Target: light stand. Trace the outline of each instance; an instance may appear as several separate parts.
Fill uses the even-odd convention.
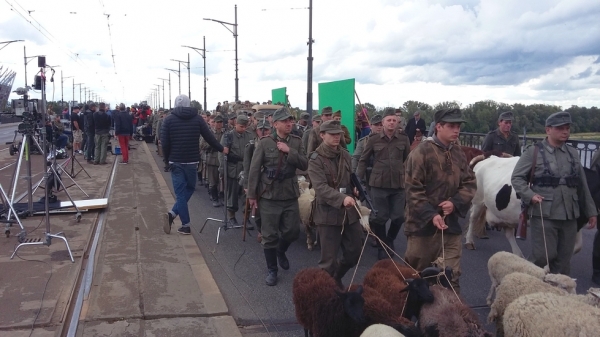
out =
[[[221,230],[227,231],[225,230],[232,229],[240,228],[244,227],[240,225],[234,226],[230,226],[227,217],[227,182],[228,178],[227,169],[228,161],[227,159],[228,155],[223,155],[224,162],[223,179],[224,201],[225,206],[224,209],[224,216],[223,220],[214,218],[207,218],[199,232],[201,234],[208,221],[212,221],[219,222],[223,223],[218,229],[216,241],[217,245],[219,242]]]
[[[62,232],[54,234],[51,233],[51,229],[49,207],[49,190],[48,187],[45,191],[45,220],[46,226],[45,237],[45,241],[40,240],[32,242],[23,242],[18,245],[11,256],[12,260],[20,247],[28,245],[45,245],[49,247],[53,238],[55,238],[63,240],[67,248],[71,260],[74,264],[74,259],[70,247],[66,238]],[[41,79],[42,95],[42,107],[41,111],[42,119],[42,125],[46,126],[46,98],[45,75],[45,67],[40,69],[42,80]],[[46,129],[41,127],[42,141],[46,145]],[[44,164],[46,166],[47,151],[45,146],[42,147]],[[44,176],[48,181],[49,177],[49,172],[45,170]]]

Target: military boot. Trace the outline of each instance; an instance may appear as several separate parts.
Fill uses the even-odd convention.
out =
[[[232,210],[227,210],[228,220],[228,224],[233,227],[234,226],[239,226],[239,225],[235,216],[235,212],[231,211]]]
[[[345,288],[342,282],[342,279],[344,276],[352,267],[344,264],[340,264],[334,273],[333,277],[336,283],[336,284],[340,289],[345,290]]]
[[[219,207],[223,205],[220,200],[218,196],[218,191],[216,186],[213,186],[211,190],[210,189],[213,202],[213,207]]]
[[[264,249],[265,258],[267,264],[268,274],[265,280],[266,284],[270,286],[275,286],[278,280],[277,277],[278,268],[277,263],[277,252],[275,248],[269,249]]]
[[[276,252],[277,252],[277,259],[279,263],[279,265],[282,269],[287,270],[289,269],[289,261],[285,253],[286,253],[287,250],[291,243],[286,241],[286,240],[280,238]]]

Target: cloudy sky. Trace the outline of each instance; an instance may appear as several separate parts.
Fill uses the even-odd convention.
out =
[[[504,102],[541,103],[562,105],[600,106],[600,0],[419,0],[413,1],[373,0],[315,1],[313,14],[314,106],[318,105],[318,83],[356,77],[356,89],[362,102],[370,102],[377,106],[398,106],[410,99],[434,104],[441,101],[456,100],[464,104],[486,99]],[[27,55],[46,55],[48,64],[57,65],[54,86],[48,87],[48,100],[60,100],[60,72],[91,90],[109,103],[123,102],[130,104],[144,100],[170,74],[165,68],[178,69],[178,63],[170,59],[186,60],[191,53],[191,98],[203,102],[203,65],[201,56],[182,45],[202,48],[202,37],[206,37],[207,102],[210,110],[220,101],[234,99],[234,38],[226,28],[203,17],[234,23],[234,4],[238,4],[239,95],[241,100],[261,101],[269,99],[272,88],[286,87],[293,106],[306,107],[306,93],[308,22],[308,0],[135,1],[131,0],[1,0],[0,5],[0,41],[22,39],[26,42],[13,43],[0,51],[0,64],[17,70],[14,88],[24,85],[23,46],[27,47]],[[182,65],[181,92],[188,93],[188,70]],[[64,79],[65,101],[72,98],[72,79]],[[178,75],[171,73],[172,98],[179,92]],[[37,70],[33,60],[28,67],[28,84]],[[75,86],[75,99],[79,101],[79,86]],[[165,93],[168,102],[168,83]]]

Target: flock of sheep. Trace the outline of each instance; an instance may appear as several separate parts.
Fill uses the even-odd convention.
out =
[[[448,281],[452,274],[451,270],[434,267],[418,272],[408,266],[389,260],[383,260],[376,263],[366,274],[362,285],[353,284],[346,290],[339,289],[331,276],[324,271],[317,268],[304,269],[296,275],[293,285],[293,298],[298,322],[304,327],[306,337],[310,331],[313,337],[341,336],[386,337],[410,336],[465,337],[493,336],[484,330],[476,315],[452,289]],[[488,260],[488,270],[492,284],[486,303],[491,307],[487,322],[496,324],[496,336],[533,337],[600,336],[600,288],[590,288],[585,295],[575,295],[576,281],[565,275],[552,274],[528,261],[513,247],[513,254],[506,252],[497,252]],[[308,182],[300,182],[301,195],[299,201],[301,221],[307,231],[307,248],[311,251],[318,240],[308,225],[314,192],[308,188]],[[361,205],[362,225],[368,230],[369,209]],[[494,223],[513,223],[514,214],[509,214],[510,221],[494,221]],[[494,213],[487,209],[487,214],[476,214],[484,219]]]

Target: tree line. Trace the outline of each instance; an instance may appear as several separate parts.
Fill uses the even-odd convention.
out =
[[[500,114],[507,111],[513,112],[514,117],[512,131],[522,134],[525,129],[528,134],[535,133],[545,133],[545,122],[548,116],[559,111],[563,111],[562,107],[554,105],[542,104],[533,104],[527,105],[519,103],[509,104],[488,100],[476,102],[463,107],[461,103],[456,101],[446,101],[432,105],[418,101],[409,100],[405,102],[398,108],[403,110],[403,116],[408,119],[417,111],[421,111],[421,118],[425,120],[428,126],[432,122],[435,111],[448,108],[460,108],[467,123],[462,127],[462,132],[484,133],[497,128],[497,119]],[[594,106],[590,108],[573,105],[569,108],[563,109],[571,114],[573,123],[571,127],[571,133],[600,132],[600,109]],[[377,107],[370,103],[362,104],[367,110],[370,117],[377,113],[382,113],[385,108]],[[357,104],[355,109],[359,110],[361,106]]]

